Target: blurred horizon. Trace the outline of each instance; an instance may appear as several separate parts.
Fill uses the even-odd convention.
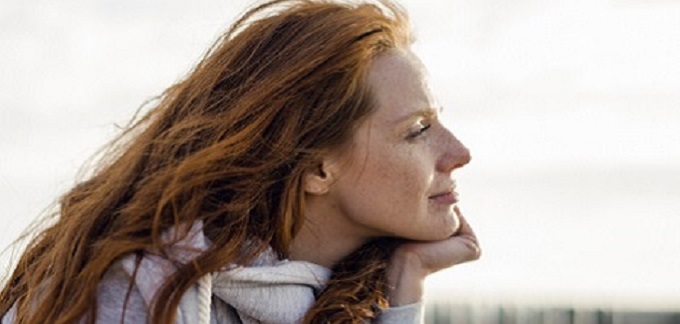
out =
[[[444,109],[443,120],[472,151],[472,163],[456,174],[463,212],[481,239],[483,259],[435,274],[427,283],[429,296],[468,303],[513,303],[680,310],[680,234],[680,11],[680,3],[664,0],[551,0],[524,0],[508,2],[486,0],[430,1],[402,0],[410,14],[417,37],[414,49],[429,70],[431,86]],[[210,0],[190,4],[176,0],[135,2],[70,0],[61,2],[4,0],[0,12],[0,163],[0,248],[4,248],[44,209],[75,183],[78,170],[93,153],[113,137],[145,101],[157,95],[188,72],[217,37],[251,1]],[[7,266],[9,253],[0,254],[0,269]]]

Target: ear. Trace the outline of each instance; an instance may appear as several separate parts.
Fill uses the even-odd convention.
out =
[[[328,193],[335,180],[336,170],[333,162],[329,159],[323,159],[307,172],[304,177],[304,187],[305,193],[316,195],[323,195]]]

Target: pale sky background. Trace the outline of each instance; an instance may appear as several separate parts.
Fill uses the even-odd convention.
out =
[[[428,280],[428,293],[462,303],[516,303],[680,309],[680,37],[680,2],[669,0],[450,0],[428,1],[404,0],[419,38],[415,48],[430,71],[432,87],[446,111],[443,119],[471,150],[474,161],[457,175],[462,209],[480,237],[484,252],[482,260],[441,272]],[[124,125],[142,102],[161,92],[188,71],[217,36],[250,1],[205,0],[201,1],[0,0],[0,246],[6,247],[50,202],[74,184],[77,169],[116,132],[115,124]],[[8,254],[1,255],[0,267],[6,267]]]

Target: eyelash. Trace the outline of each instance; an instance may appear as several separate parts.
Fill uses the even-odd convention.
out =
[[[420,128],[414,132],[413,132],[408,135],[408,139],[413,139],[417,137],[418,137],[424,133],[429,129],[430,129],[432,125],[430,124],[423,124],[421,128]]]

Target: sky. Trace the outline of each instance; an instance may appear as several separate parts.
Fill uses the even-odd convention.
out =
[[[471,150],[474,161],[456,174],[463,212],[479,236],[483,250],[482,260],[440,272],[428,280],[428,294],[464,303],[547,303],[680,310],[680,234],[680,3],[668,0],[515,0],[404,1],[418,37],[414,49],[429,70],[430,84],[444,109],[443,120]],[[0,219],[0,246],[5,247],[60,194],[73,185],[83,164],[132,117],[138,107],[186,74],[213,41],[250,2],[219,0],[188,2],[173,0],[126,1],[38,1],[3,0],[0,4]],[[8,263],[8,254],[2,255],[0,267]]]

